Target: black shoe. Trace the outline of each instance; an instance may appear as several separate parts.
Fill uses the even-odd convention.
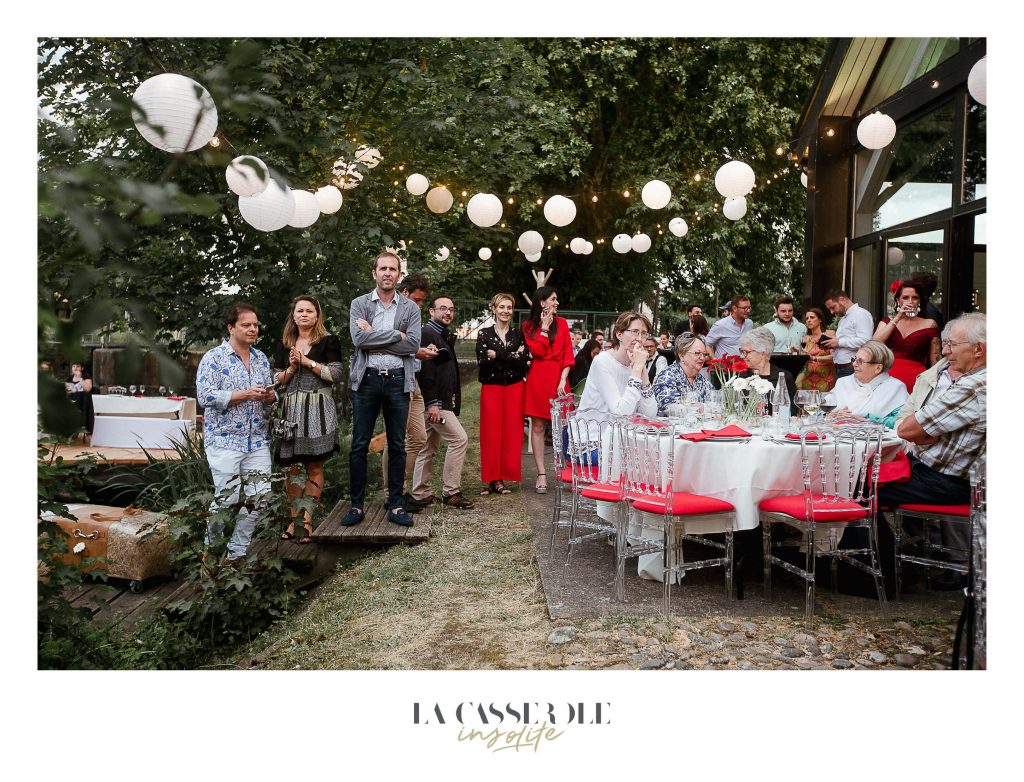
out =
[[[401,506],[390,509],[387,515],[387,520],[402,526],[409,527],[413,526],[414,522],[412,518]]]
[[[449,496],[443,497],[442,502],[444,506],[460,509],[470,509],[474,507],[473,503],[466,499],[461,492],[458,492]]]
[[[429,504],[429,502],[425,500],[422,501],[415,498],[411,494],[407,493],[402,496],[402,502],[405,508],[410,512],[417,512],[421,510]]]
[[[967,585],[967,575],[950,571],[945,571],[936,578],[931,581],[931,589],[938,591],[952,591],[964,589]]]
[[[365,515],[362,508],[352,507],[342,518],[339,523],[343,526],[352,526],[364,521]]]

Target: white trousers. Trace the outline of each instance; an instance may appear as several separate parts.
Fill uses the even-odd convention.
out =
[[[244,485],[245,501],[255,507],[252,511],[245,507],[241,507],[230,539],[227,546],[227,556],[232,559],[244,556],[256,525],[265,509],[265,495],[271,490],[270,475],[272,467],[270,448],[264,447],[247,453],[214,446],[206,446],[205,451],[214,482],[214,498],[209,511],[214,512],[238,503],[240,487]],[[208,523],[205,541],[208,546],[224,538],[224,522],[212,520]]]

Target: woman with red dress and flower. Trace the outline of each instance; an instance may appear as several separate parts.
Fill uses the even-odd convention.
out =
[[[889,288],[894,300],[894,317],[884,317],[874,332],[873,339],[886,344],[895,356],[895,361],[888,373],[904,383],[911,392],[917,378],[925,369],[938,361],[940,357],[940,334],[938,325],[934,320],[917,316],[927,301],[927,294],[920,291],[911,283],[898,280]]]
[[[544,459],[545,445],[545,427],[551,416],[551,400],[568,391],[567,378],[570,370],[575,364],[569,327],[565,318],[557,317],[558,299],[556,290],[550,286],[542,286],[534,293],[529,316],[520,329],[533,358],[526,379],[524,414],[530,417],[530,438],[538,475],[534,489],[539,493],[546,493],[547,485]],[[560,442],[561,433],[553,433],[553,442]]]

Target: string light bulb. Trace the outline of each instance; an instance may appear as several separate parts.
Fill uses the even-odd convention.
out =
[[[776,154],[781,156],[782,155],[784,151],[782,146],[778,146],[776,149]]]
[[[220,146],[221,142],[219,135],[214,135],[208,143],[210,147],[217,148]]]
[[[514,204],[514,198],[510,197],[507,199],[507,203],[510,205]]]
[[[536,201],[537,205],[541,205],[543,204],[543,200],[542,198],[538,198]]]
[[[628,189],[623,191],[623,196],[627,198],[630,197],[630,193]]]
[[[598,197],[597,195],[593,195],[591,200],[595,203],[598,202]]]

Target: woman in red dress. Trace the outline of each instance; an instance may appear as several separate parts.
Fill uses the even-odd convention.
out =
[[[895,313],[893,318],[883,317],[872,338],[886,344],[895,355],[895,362],[889,373],[903,382],[911,392],[917,377],[928,367],[937,362],[940,356],[940,333],[937,323],[932,319],[919,317],[920,310],[927,302],[927,296],[910,284],[898,279],[889,289],[893,295]]]
[[[551,400],[568,391],[567,379],[570,369],[575,365],[569,326],[564,318],[556,317],[558,305],[557,293],[553,287],[541,286],[534,294],[528,319],[522,324],[522,333],[533,358],[526,379],[524,414],[530,417],[530,438],[538,475],[534,489],[539,493],[546,493],[547,485],[544,459],[545,445],[545,427],[550,418]],[[553,442],[560,443],[560,433],[553,433]]]

